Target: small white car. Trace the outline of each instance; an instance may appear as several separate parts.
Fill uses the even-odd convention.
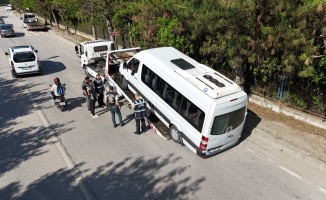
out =
[[[12,7],[9,3],[6,7],[6,8],[7,11],[11,11],[12,9]]]
[[[30,45],[25,45],[27,46],[15,46],[9,47],[9,51],[4,54],[8,56],[9,63],[11,70],[12,75],[15,79],[19,75],[30,74],[39,73],[37,74],[42,74],[42,70],[40,62],[38,58],[37,53],[38,51],[34,49],[34,47]]]

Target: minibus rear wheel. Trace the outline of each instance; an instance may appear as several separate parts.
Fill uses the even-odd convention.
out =
[[[181,141],[181,137],[180,132],[176,126],[174,125],[172,125],[169,130],[170,130],[170,135],[173,141],[179,144]]]

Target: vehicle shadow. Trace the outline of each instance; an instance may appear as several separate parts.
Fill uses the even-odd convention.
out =
[[[23,32],[16,32],[15,37],[21,37],[25,36],[25,33]]]
[[[42,60],[40,61],[41,63],[42,68],[43,72],[43,75],[47,75],[55,73],[62,71],[66,69],[65,65],[63,63],[54,61],[46,60]]]
[[[252,132],[257,126],[261,121],[261,118],[249,109],[248,110],[247,116],[246,118],[244,128],[240,139],[239,142],[240,143],[250,136]]]

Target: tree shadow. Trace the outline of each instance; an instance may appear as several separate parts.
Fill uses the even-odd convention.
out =
[[[84,177],[86,185],[94,199],[104,199],[102,200],[114,199],[124,200],[126,199],[141,200],[164,199],[188,199],[196,196],[196,192],[200,190],[206,178],[202,177],[194,179],[189,175],[184,175],[188,167],[176,167],[173,169],[169,169],[169,164],[177,162],[181,158],[171,154],[164,158],[159,157],[155,157],[151,159],[146,159],[142,157],[133,158],[128,157],[118,162],[110,162],[97,168],[96,171]],[[75,183],[76,170],[60,169],[53,173],[47,174],[39,179],[28,185],[26,190],[22,193],[19,182],[13,182],[0,190],[1,199],[84,199],[81,195],[78,187]],[[86,163],[82,163],[78,165],[81,167]],[[15,194],[21,194],[15,197]]]
[[[250,136],[252,132],[257,126],[261,121],[261,118],[249,109],[248,108],[244,128],[241,137],[239,141],[239,143],[240,143]]]
[[[45,153],[41,149],[52,135],[52,133],[48,130],[56,130],[56,134],[61,134],[72,129],[65,128],[66,124],[55,124],[47,128],[43,126],[32,126],[24,125],[25,119],[22,123],[21,118],[27,117],[31,114],[36,111],[33,103],[38,105],[48,100],[48,91],[31,91],[30,89],[36,86],[36,84],[24,84],[25,80],[6,80],[0,77],[0,128],[1,126],[0,135],[0,175],[18,166],[22,162],[32,157]],[[17,81],[20,83],[17,87]],[[42,122],[38,122],[40,125]]]

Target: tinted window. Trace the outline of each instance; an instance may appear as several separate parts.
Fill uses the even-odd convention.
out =
[[[13,55],[13,59],[15,63],[28,62],[35,61],[36,59],[35,54],[31,52],[25,52],[21,53],[17,53]]]
[[[153,91],[172,108],[184,118],[188,122],[196,129],[201,132],[205,117],[205,113],[194,104],[186,98],[179,92],[172,87],[172,86],[167,83],[145,65],[143,65],[141,78],[143,83],[147,85]]]
[[[12,27],[10,26],[1,26],[1,29],[4,30],[12,30]]]
[[[214,120],[212,128],[211,135],[218,135],[223,134],[237,128],[244,120],[245,116],[246,107],[242,107],[244,108],[241,108],[232,112],[224,114],[225,115],[216,116]]]
[[[96,52],[107,51],[108,49],[108,48],[105,44],[104,46],[100,46],[94,47],[94,52]]]
[[[171,60],[172,63],[176,65],[180,68],[184,70],[186,70],[190,69],[195,68],[194,66],[183,59],[179,58],[181,59],[177,59]]]

